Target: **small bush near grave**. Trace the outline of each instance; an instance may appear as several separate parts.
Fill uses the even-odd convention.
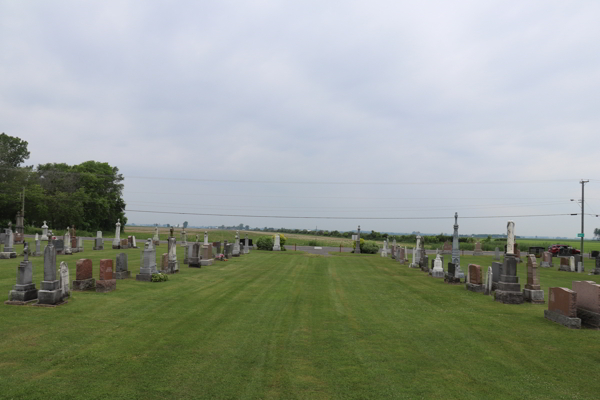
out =
[[[308,243],[309,246],[319,246],[318,241],[316,240],[309,240]]]
[[[379,246],[375,243],[371,242],[366,242],[362,237],[360,240],[360,249],[362,254],[377,254],[379,250]],[[353,253],[356,247],[356,243],[354,240],[353,245]]]
[[[273,238],[270,236],[261,236],[256,242],[257,249],[260,250],[267,250],[271,251],[273,247]]]
[[[154,273],[156,274],[152,274],[152,282],[161,282],[168,281],[168,275],[159,273]]]

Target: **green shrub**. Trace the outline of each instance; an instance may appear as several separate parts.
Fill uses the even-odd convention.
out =
[[[363,245],[361,242],[361,253],[368,254],[377,254],[379,250],[379,246],[375,243],[371,242],[365,242]]]
[[[263,250],[272,251],[273,245],[273,237],[266,235],[265,236],[261,236],[256,242],[257,249],[259,250]]]
[[[158,273],[154,273],[156,274],[152,274],[151,282],[161,282],[168,281],[168,275],[166,274]]]
[[[309,240],[308,242],[308,246],[319,246],[318,241],[316,240]]]

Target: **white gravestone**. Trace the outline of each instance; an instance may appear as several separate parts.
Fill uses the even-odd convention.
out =
[[[569,267],[571,272],[575,272],[575,260],[574,256],[570,256],[572,257],[569,257]]]
[[[69,228],[67,227],[66,231],[63,237],[64,245],[64,254],[72,254],[71,237],[69,232]]]
[[[207,245],[209,244],[208,239],[208,235],[206,230],[204,233],[204,241],[203,245]]]
[[[275,236],[273,248],[273,251],[279,251],[281,250],[280,245],[280,238],[279,234],[276,234]]]
[[[113,239],[112,246],[113,249],[120,249],[120,229],[121,225],[120,223],[120,219],[117,220],[115,231],[115,238]]]
[[[492,267],[490,266],[489,265],[486,277],[484,292],[484,294],[489,295],[492,293],[493,276]]]
[[[442,261],[439,254],[435,257],[434,263],[434,267],[432,271],[432,277],[437,278],[445,278],[444,273]]]
[[[44,223],[42,227],[42,233],[41,240],[43,240],[47,241],[48,239],[48,227],[46,223],[46,221],[44,221]]]
[[[507,226],[507,248],[506,253],[510,255],[514,255],[514,246],[515,242],[514,227],[515,225],[513,221],[508,221]]]
[[[383,242],[383,247],[381,251],[381,257],[387,257],[387,242],[385,239]]]
[[[70,285],[69,270],[66,262],[60,262],[59,271],[59,289],[62,293],[62,297],[63,299],[70,296]]]

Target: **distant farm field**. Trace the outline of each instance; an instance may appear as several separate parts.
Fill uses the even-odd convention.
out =
[[[595,375],[600,355],[600,331],[570,330],[544,319],[543,312],[547,305],[506,305],[494,302],[491,297],[466,291],[463,285],[451,286],[390,259],[372,255],[335,254],[325,257],[296,252],[262,252],[254,250],[251,254],[196,270],[180,264],[181,272],[163,283],[144,283],[130,279],[117,281],[117,290],[110,293],[74,293],[66,305],[55,308],[0,305],[0,399],[199,399],[516,399],[598,399],[600,384]],[[540,268],[540,282],[547,296],[549,286],[571,286],[572,279],[599,281],[598,277],[557,271]],[[116,258],[117,250],[91,251],[91,242],[86,242],[86,252],[70,256],[58,256],[58,261],[67,260],[73,280],[77,258],[92,258],[97,279],[100,258]],[[18,260],[0,260],[0,291],[6,295],[15,283]],[[132,276],[139,271],[140,249],[127,250]],[[38,288],[43,277],[42,258],[34,258],[34,281]],[[460,262],[465,268],[471,261],[486,267],[493,257],[463,257]],[[523,285],[527,279],[523,263],[517,268]],[[593,264],[588,259],[585,269],[590,270]],[[167,247],[160,245],[157,258]],[[178,248],[181,263],[183,248]]]

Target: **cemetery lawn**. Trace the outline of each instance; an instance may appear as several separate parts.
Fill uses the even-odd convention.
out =
[[[345,253],[325,257],[296,252],[262,252],[254,250],[251,254],[196,270],[180,264],[181,272],[162,283],[144,283],[130,279],[117,281],[117,290],[111,293],[75,292],[67,304],[56,308],[0,305],[0,399],[169,399],[304,399],[414,399],[598,399],[600,383],[595,374],[600,361],[600,331],[568,329],[544,319],[543,312],[547,305],[506,305],[494,302],[491,297],[466,291],[463,285],[451,286],[389,258]],[[549,286],[571,286],[571,280],[598,280],[598,277],[558,271],[554,269],[540,269],[540,282],[547,296]],[[118,250],[88,251],[56,258],[68,261],[72,280],[77,258],[92,257],[95,279],[98,275],[99,258],[115,258]],[[14,283],[19,259],[0,260],[0,291],[7,296]],[[127,250],[132,277],[139,271],[140,249]],[[470,261],[489,266],[493,257],[461,257],[464,270]],[[34,281],[38,290],[42,276],[42,257],[34,260]],[[522,284],[526,281],[524,263],[517,266]],[[183,250],[178,248],[181,263]],[[593,268],[589,260],[585,269]]]

